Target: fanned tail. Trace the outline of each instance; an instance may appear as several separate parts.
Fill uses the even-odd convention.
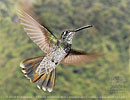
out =
[[[30,79],[31,82],[37,82],[37,86],[39,89],[43,89],[44,91],[49,90],[47,91],[52,92],[55,84],[56,73],[56,69],[54,69],[49,73],[47,74],[45,71],[44,75],[42,72],[39,76],[39,73],[35,72],[39,65],[43,59],[44,58],[42,55],[41,57],[37,57],[28,59],[23,61],[24,62],[21,62],[20,66],[22,67],[22,71],[27,78]]]

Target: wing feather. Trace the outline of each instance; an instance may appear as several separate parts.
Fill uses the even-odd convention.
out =
[[[46,53],[50,52],[50,50],[51,44],[55,41],[53,41],[48,38],[51,36],[57,40],[57,38],[44,27],[42,26],[35,20],[29,15],[25,12],[23,11],[19,11],[19,17],[21,21],[22,26],[23,24],[24,29],[27,33],[27,35],[32,39],[30,40],[34,40],[32,41],[37,44],[41,49],[43,51]]]
[[[100,57],[103,55],[100,55],[92,53],[87,53],[79,51],[73,50],[71,50],[69,54],[70,55],[68,55],[63,59],[61,63],[63,64],[76,65],[88,62],[95,60],[95,59]]]

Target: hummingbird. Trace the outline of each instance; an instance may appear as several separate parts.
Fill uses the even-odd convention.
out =
[[[19,13],[18,15],[22,25],[23,25],[24,29],[27,33],[27,34],[33,42],[37,44],[40,48],[46,55],[47,56],[41,56],[27,59],[21,62],[20,65],[22,69],[22,71],[27,78],[30,79],[31,82],[37,82],[37,86],[39,89],[43,89],[45,91],[52,92],[54,88],[56,76],[56,68],[59,64],[70,65],[76,65],[81,64],[86,62],[91,61],[96,58],[100,56],[99,55],[94,53],[87,53],[82,51],[78,51],[71,48],[72,44],[72,40],[75,34],[80,31],[84,29],[86,29],[92,27],[92,25],[89,25],[78,28],[73,30],[69,30],[62,32],[60,38],[58,38],[44,26],[40,25],[36,20],[24,11],[19,11]]]

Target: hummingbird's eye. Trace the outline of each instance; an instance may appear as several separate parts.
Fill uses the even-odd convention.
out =
[[[68,31],[64,31],[61,36],[63,38],[65,38],[67,35]]]
[[[66,34],[70,32],[68,31],[66,31]]]

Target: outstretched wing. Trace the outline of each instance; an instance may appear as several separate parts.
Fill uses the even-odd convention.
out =
[[[100,57],[103,55],[100,55],[92,53],[87,53],[79,51],[73,50],[71,50],[69,54],[70,55],[68,55],[63,59],[61,63],[63,64],[76,65],[88,62],[95,60],[95,59]]]
[[[50,32],[44,27],[42,26],[35,20],[29,15],[25,12],[23,11],[19,11],[19,17],[21,21],[21,23],[24,27],[24,28],[27,33],[27,35],[32,39],[30,40],[34,40],[32,41],[37,44],[41,49],[42,50],[46,53],[48,53],[50,50],[51,44],[57,41],[57,38]]]

